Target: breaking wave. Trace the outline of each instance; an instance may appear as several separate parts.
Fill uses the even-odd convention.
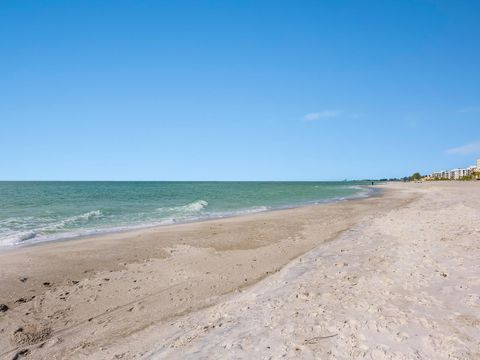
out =
[[[200,211],[208,206],[208,202],[204,200],[200,200],[193,202],[186,205],[180,208],[187,212],[196,212]]]
[[[69,217],[59,221],[55,221],[50,218],[45,218],[42,223],[41,219],[26,218],[20,219],[12,218],[4,220],[0,223],[0,231],[2,240],[0,245],[11,245],[31,241],[49,234],[52,234],[68,228],[83,225],[91,220],[103,217],[103,214],[101,210],[94,210],[82,214]],[[12,226],[17,228],[16,230],[12,229]]]
[[[157,212],[161,212],[170,213],[173,215],[181,215],[183,214],[188,215],[194,213],[200,212],[201,211],[207,207],[209,203],[207,201],[203,200],[198,200],[184,205],[172,207],[161,207],[156,209]]]
[[[103,214],[101,210],[96,210],[67,218],[56,223],[51,224],[39,229],[45,231],[61,229],[66,227],[71,226],[77,223],[83,223],[90,220],[101,218]]]

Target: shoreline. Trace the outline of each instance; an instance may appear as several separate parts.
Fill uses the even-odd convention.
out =
[[[480,245],[478,241],[480,217],[480,186],[476,184],[418,185],[388,185],[411,197],[411,201],[378,214],[366,217],[330,242],[320,245],[291,261],[277,273],[211,307],[185,315],[166,324],[153,326],[122,343],[112,352],[107,350],[101,354],[106,356],[114,354],[131,356],[130,347],[143,342],[142,359],[252,358],[359,359],[477,359],[480,354],[480,295]]]
[[[332,240],[366,216],[380,213],[386,209],[403,204],[408,200],[389,190],[377,196],[362,199],[251,214],[245,216],[155,228],[77,240],[45,243],[40,246],[21,247],[0,253],[0,285],[3,289],[0,300],[10,308],[0,319],[0,331],[5,334],[0,340],[0,348],[7,349],[0,358],[25,348],[35,353],[37,358],[51,358],[52,354],[67,354],[74,350],[89,353],[149,326],[214,305],[223,299],[277,272],[290,261],[321,244]],[[75,329],[73,333],[65,334],[66,329]],[[92,343],[96,344],[82,348],[81,344]],[[23,328],[21,337],[16,331]]]
[[[182,220],[171,223],[148,225],[128,226],[113,228],[107,228],[103,230],[97,230],[91,229],[92,233],[87,233],[78,235],[66,236],[71,233],[64,233],[65,237],[34,241],[27,240],[5,246],[0,246],[0,254],[20,248],[41,246],[45,244],[52,243],[74,241],[96,238],[100,238],[104,236],[119,234],[120,235],[126,235],[140,231],[166,227],[171,227],[181,225],[214,221],[225,219],[246,217],[251,215],[288,210],[313,206],[320,206],[338,203],[345,201],[352,201],[364,199],[376,196],[380,196],[381,192],[380,183],[376,185],[354,185],[366,189],[365,195],[361,191],[357,194],[351,196],[314,201],[306,203],[290,205],[274,208],[267,208],[263,210],[248,212],[248,208],[244,213],[240,212],[232,215],[221,215],[217,216]]]

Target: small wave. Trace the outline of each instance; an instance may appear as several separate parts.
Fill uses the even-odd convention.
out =
[[[18,235],[19,242],[21,242],[33,239],[34,238],[37,236],[37,233],[33,231],[31,231],[26,233]]]
[[[271,208],[266,206],[259,206],[257,207],[244,209],[228,211],[210,213],[208,218],[213,218],[211,219],[219,218],[223,218],[241,215],[246,215],[271,210]]]
[[[4,247],[12,246],[20,244],[24,242],[27,242],[37,237],[38,234],[34,231],[26,231],[24,232],[12,232],[5,234],[1,234],[0,239],[0,246],[2,247],[6,246]]]
[[[69,221],[75,222],[79,220],[90,220],[95,218],[99,218],[103,216],[103,214],[101,210],[95,210],[77,216],[73,216],[73,217],[66,219]]]
[[[64,228],[70,225],[77,224],[75,223],[88,221],[94,219],[100,218],[104,215],[101,210],[96,210],[66,218],[56,223],[51,224],[41,228],[41,230],[50,231]]]
[[[358,191],[353,195],[345,198],[347,201],[348,199],[363,198],[368,197],[376,191],[366,185],[352,185],[348,188]]]
[[[91,220],[103,217],[103,214],[101,210],[94,210],[82,214],[69,217],[62,220],[56,220],[49,218],[35,218],[31,217],[19,218],[10,218],[0,221],[0,245],[5,246],[34,241],[42,238],[46,235],[64,231],[70,227],[77,225],[83,226],[83,224]]]
[[[260,207],[250,208],[252,209],[247,209],[239,211],[240,214],[247,214],[252,213],[263,212],[269,210],[269,207],[265,206],[258,206]]]
[[[183,206],[183,210],[187,211],[188,212],[196,212],[200,211],[208,206],[208,202],[204,200],[199,200],[194,202],[193,202]]]
[[[163,212],[165,212],[173,214],[189,214],[198,212],[204,209],[208,206],[208,202],[204,200],[198,200],[184,205],[172,207],[161,207],[156,209],[156,211]]]

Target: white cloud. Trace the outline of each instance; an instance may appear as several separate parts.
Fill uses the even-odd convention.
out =
[[[447,150],[447,153],[452,154],[461,154],[459,155],[471,154],[480,153],[480,142],[476,142],[474,143],[468,144],[458,147]]]
[[[328,118],[332,118],[337,117],[340,115],[340,111],[334,110],[326,110],[319,112],[315,112],[309,113],[304,116],[304,119],[308,121],[313,121]]]

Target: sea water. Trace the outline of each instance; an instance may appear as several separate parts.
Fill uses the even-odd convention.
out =
[[[340,201],[369,195],[369,190],[364,182],[0,182],[0,247],[6,247],[55,240],[67,239],[115,231],[225,217],[310,204]]]

